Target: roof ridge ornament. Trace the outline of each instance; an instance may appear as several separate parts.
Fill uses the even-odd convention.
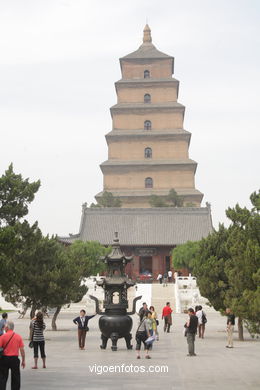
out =
[[[148,24],[146,24],[143,31],[144,35],[143,33],[143,43],[150,43],[152,42],[151,31],[151,30]]]

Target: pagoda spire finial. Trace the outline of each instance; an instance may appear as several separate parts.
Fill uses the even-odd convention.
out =
[[[150,43],[152,42],[151,31],[151,30],[148,24],[146,24],[143,31],[144,35],[143,33],[143,43]]]

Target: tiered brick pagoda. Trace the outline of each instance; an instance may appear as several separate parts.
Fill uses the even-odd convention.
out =
[[[102,163],[101,167],[104,177],[104,191],[111,192],[122,201],[122,208],[145,208],[150,207],[149,200],[150,195],[154,194],[165,198],[168,194],[170,189],[174,188],[184,199],[184,206],[191,203],[195,206],[200,207],[203,194],[195,189],[194,179],[197,163],[189,158],[189,146],[191,134],[183,128],[185,107],[177,101],[178,97],[179,81],[171,77],[174,70],[174,58],[161,52],[152,44],[151,31],[147,24],[144,29],[143,43],[138,50],[121,58],[120,63],[123,78],[115,83],[118,101],[111,109],[113,128],[106,136],[108,147],[108,160]],[[96,195],[97,201],[102,192]]]
[[[121,248],[127,256],[133,256],[133,262],[126,267],[126,273],[134,279],[151,278],[156,279],[158,273],[163,273],[172,268],[170,256],[173,248],[188,241],[197,241],[206,236],[212,231],[211,209],[209,204],[205,207],[200,207],[203,194],[195,189],[194,178],[197,164],[189,158],[189,145],[191,134],[183,128],[183,123],[185,107],[177,102],[179,82],[172,77],[173,72],[174,58],[158,51],[152,43],[150,27],[145,25],[143,43],[138,50],[120,59],[122,79],[115,83],[119,103],[111,108],[113,127],[112,131],[106,135],[108,146],[108,160],[100,165],[104,176],[104,191],[111,192],[122,201],[122,208],[107,207],[93,208],[83,205],[79,233],[65,237],[59,237],[60,241],[68,246],[76,240],[89,241],[97,241],[106,246],[113,244],[113,235],[115,231],[119,232]],[[165,199],[172,187],[184,198],[184,207],[151,207],[149,202],[151,194],[159,195]],[[103,193],[96,195],[97,201]]]

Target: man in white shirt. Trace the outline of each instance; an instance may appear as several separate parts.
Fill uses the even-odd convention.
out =
[[[163,277],[161,273],[159,273],[157,277],[157,279],[160,283],[161,285],[162,283],[162,281]]]
[[[172,281],[172,272],[170,269],[168,272],[168,282],[171,283]]]

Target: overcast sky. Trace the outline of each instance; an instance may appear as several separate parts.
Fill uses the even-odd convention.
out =
[[[260,146],[259,132],[260,118],[259,110],[260,100],[260,30],[259,26],[260,4],[259,0],[181,0],[148,1],[144,0],[0,0],[0,127],[1,137],[0,176],[13,161],[15,172],[34,180],[41,179],[41,187],[30,207],[29,222],[38,221],[43,233],[65,235],[79,231],[82,203],[94,201],[94,195],[102,190],[104,181],[98,164],[107,159],[107,147],[104,135],[110,131],[112,125],[109,109],[116,101],[114,82],[121,78],[119,58],[137,49],[142,42],[142,31],[147,19],[152,31],[153,42],[159,50],[175,57],[175,77],[180,81],[179,102],[186,106],[184,128],[192,133],[190,148],[190,158],[198,162],[195,187],[205,194],[202,205],[207,201],[211,203],[214,227],[220,222],[227,224],[225,209],[238,203],[242,206],[250,206],[249,195],[259,188]]]

